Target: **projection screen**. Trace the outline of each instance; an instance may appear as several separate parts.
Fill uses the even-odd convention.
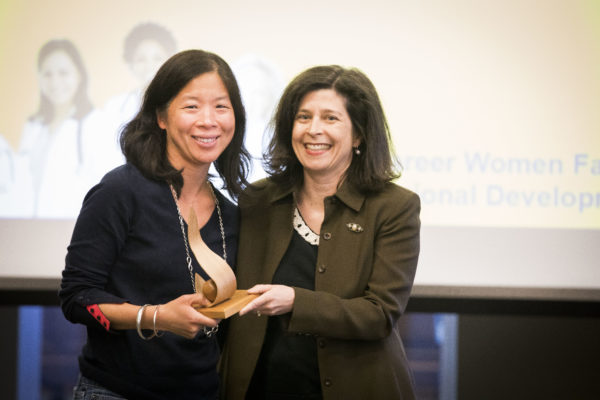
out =
[[[600,301],[600,6],[594,1],[525,0],[492,1],[442,0],[305,1],[298,3],[274,1],[201,2],[176,0],[165,2],[107,0],[103,2],[6,0],[0,6],[0,108],[0,289],[30,287],[37,279],[57,286],[73,224],[85,193],[106,171],[123,162],[117,146],[118,128],[135,114],[143,88],[166,56],[183,49],[199,48],[218,53],[230,63],[239,81],[248,116],[247,146],[258,159],[269,135],[265,128],[284,85],[303,69],[320,63],[359,68],[372,79],[382,99],[403,173],[397,183],[419,193],[422,203],[422,247],[414,293],[486,294],[543,298]],[[68,95],[70,90],[80,93],[80,103],[48,115],[42,108],[43,99]],[[41,54],[67,40],[79,55],[82,63],[76,68],[56,55]],[[250,179],[263,178],[259,159]],[[93,160],[93,168],[82,161]]]

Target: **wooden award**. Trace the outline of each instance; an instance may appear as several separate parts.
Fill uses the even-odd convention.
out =
[[[199,274],[195,273],[195,284],[197,293],[203,293],[206,298],[210,301],[210,305],[207,307],[196,306],[195,309],[208,317],[216,319],[225,319],[235,314],[258,295],[249,294],[244,290],[237,290],[237,283],[233,271],[226,261],[211,250],[202,239],[198,225],[196,215],[192,207],[190,214],[188,225],[188,236],[189,246],[194,256],[206,273],[211,278],[205,281]]]

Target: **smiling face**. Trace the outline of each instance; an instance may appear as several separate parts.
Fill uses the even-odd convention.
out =
[[[186,168],[200,168],[208,170],[210,164],[216,160],[232,140],[235,128],[235,116],[228,92],[217,72],[208,72],[200,75],[193,79],[171,100],[166,111],[158,113],[157,117],[160,128],[166,130],[167,140],[167,156],[172,166],[177,169]]]
[[[72,102],[78,89],[81,79],[80,75],[73,61],[66,52],[61,50],[51,53],[41,64],[39,70],[39,75],[40,89],[43,95],[56,107],[64,105]]]
[[[352,121],[347,111],[345,98],[332,89],[322,89],[307,93],[302,100],[295,117],[292,135],[292,146],[297,157],[304,169],[305,174],[310,174],[314,177],[319,177],[338,182],[352,162],[353,147],[359,146],[360,140],[354,137],[352,129]]]

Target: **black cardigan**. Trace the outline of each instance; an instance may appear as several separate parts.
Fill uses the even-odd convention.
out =
[[[87,305],[104,303],[163,304],[181,295],[194,292],[186,261],[186,253],[180,225],[174,200],[167,184],[146,179],[134,166],[127,164],[108,173],[86,196],[69,247],[59,295],[63,312],[70,322],[86,324],[88,333],[87,342],[79,358],[81,374],[128,398],[161,399],[213,399],[217,397],[218,380],[216,365],[219,355],[219,347],[216,338],[208,339],[201,334],[192,341],[170,333],[149,341],[140,339],[135,330],[107,331],[84,309]],[[226,235],[228,264],[234,266],[237,249],[239,216],[237,207],[216,190],[221,207]],[[201,230],[202,238],[215,253],[222,255],[222,241],[216,209],[209,221]],[[205,275],[194,258],[194,270]]]

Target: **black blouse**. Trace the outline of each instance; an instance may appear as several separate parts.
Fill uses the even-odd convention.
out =
[[[288,333],[286,328],[289,318],[289,313],[279,316],[269,317],[267,331],[261,354],[246,397],[248,399],[321,399],[321,388],[317,356],[316,338],[314,336]],[[315,272],[318,249],[318,245],[311,245],[295,230],[291,242],[273,278],[272,283],[314,290]]]

